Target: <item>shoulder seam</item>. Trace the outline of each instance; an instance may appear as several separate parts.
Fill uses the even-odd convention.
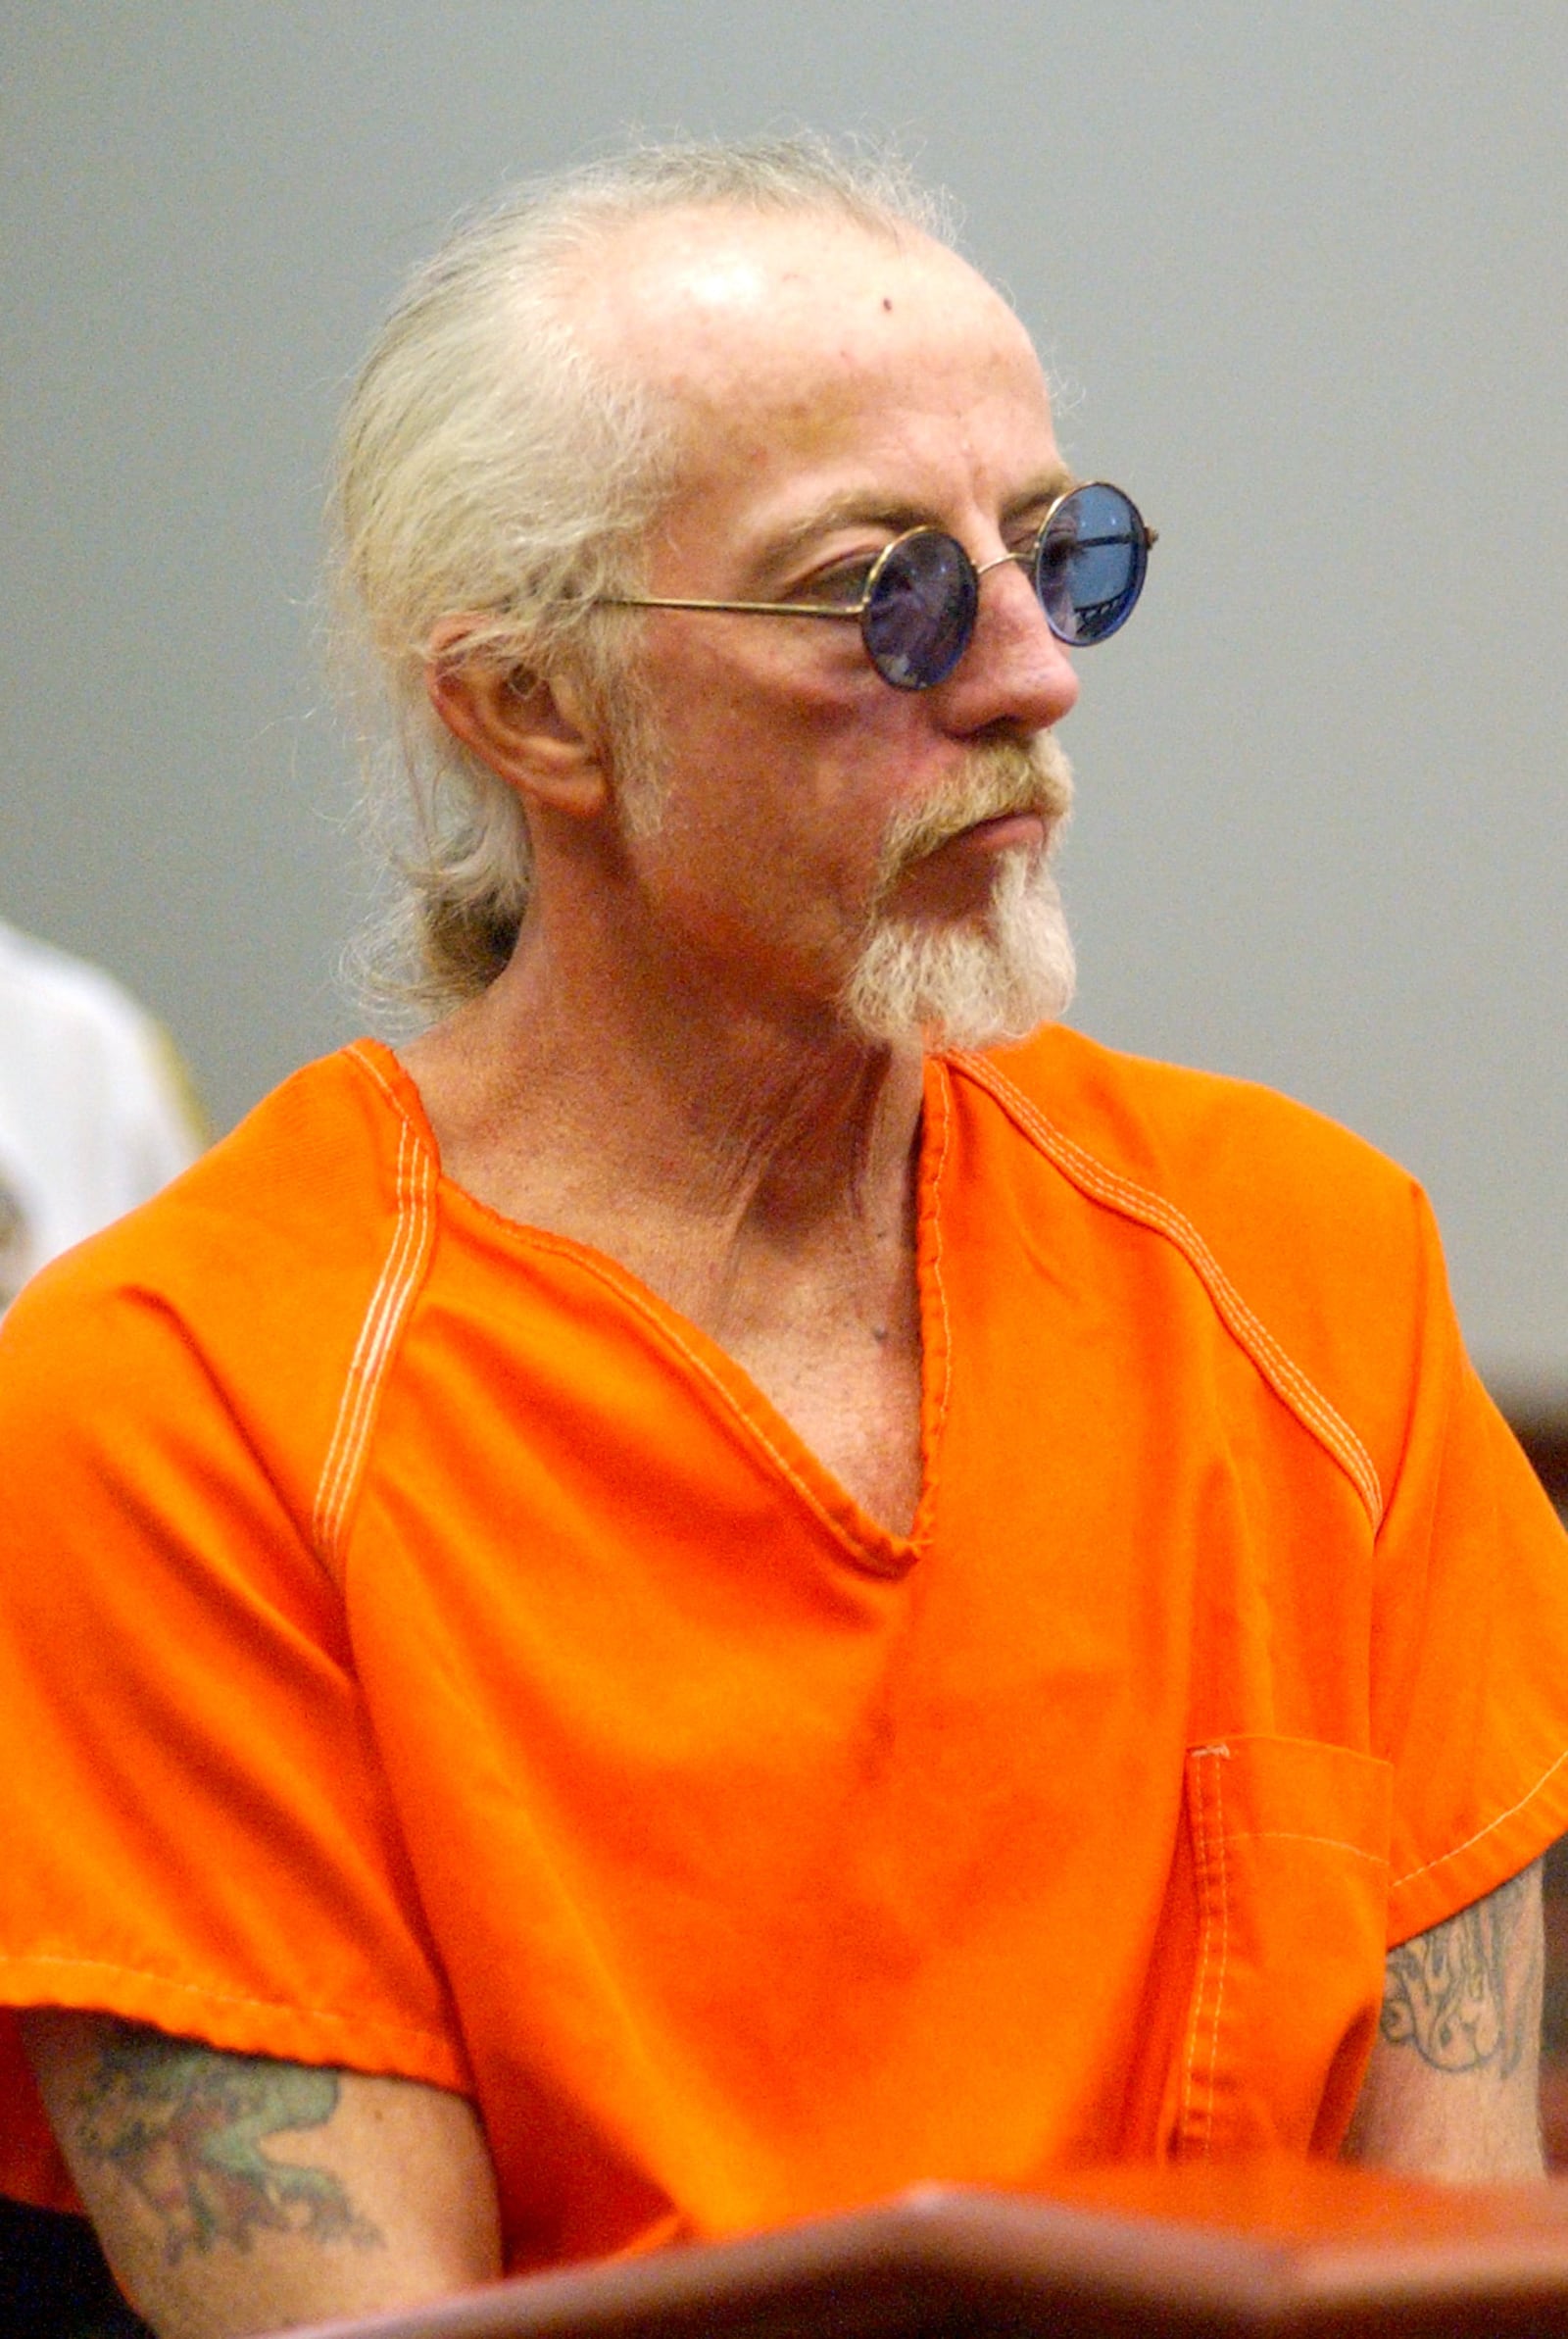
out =
[[[1554,1760],[1514,1803],[1492,1818],[1457,1845],[1391,1880],[1390,1893],[1403,1888],[1468,1852],[1524,1810],[1555,1776],[1568,1761],[1568,1750]]]
[[[1224,1271],[1195,1223],[1160,1195],[1112,1170],[1056,1126],[996,1067],[969,1052],[956,1053],[949,1060],[988,1091],[1070,1182],[1090,1198],[1165,1237],[1180,1251],[1202,1283],[1219,1317],[1278,1396],[1351,1480],[1368,1513],[1374,1531],[1381,1525],[1386,1503],[1378,1470],[1364,1443],[1258,1318]]]
[[[430,1253],[434,1224],[435,1164],[379,1070],[355,1047],[345,1052],[375,1082],[399,1116],[399,1139],[395,1177],[396,1211],[394,1224],[380,1271],[362,1319],[318,1485],[312,1518],[313,1539],[323,1564],[336,1573],[348,1517],[362,1476],[381,1389]]]

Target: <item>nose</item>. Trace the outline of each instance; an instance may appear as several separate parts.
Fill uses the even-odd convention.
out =
[[[1064,646],[1051,630],[1034,586],[1017,555],[1007,554],[981,565],[979,605],[973,635],[952,675],[939,688],[950,723],[956,729],[977,730],[1001,722],[1028,731],[1047,729],[1069,714],[1078,699],[1079,678]]]

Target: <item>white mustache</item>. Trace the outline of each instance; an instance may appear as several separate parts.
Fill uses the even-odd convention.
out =
[[[884,837],[875,889],[876,904],[882,904],[905,872],[978,822],[1017,815],[1037,815],[1055,830],[1068,818],[1073,798],[1072,767],[1054,735],[1044,732],[1028,743],[995,741],[974,747],[954,780],[924,804],[895,816]]]

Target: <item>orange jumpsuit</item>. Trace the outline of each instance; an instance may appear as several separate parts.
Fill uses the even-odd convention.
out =
[[[918,1199],[925,1491],[908,1540],[870,1521],[724,1353],[606,1256],[502,1219],[445,1181],[416,1094],[387,1051],[368,1042],[299,1073],[165,1196],[44,1273],[0,1333],[0,2004],[100,2008],[229,2049],[387,2072],[472,2092],[495,2158],[513,2266],[761,2225],[876,2197],[918,2178],[1026,2183],[1086,2160],[1336,2148],[1375,2026],[1385,1949],[1489,1892],[1568,1826],[1568,1551],[1550,1511],[1462,1355],[1428,1211],[1410,1179],[1335,1126],[1260,1089],[1121,1058],[1058,1029],[1016,1051],[929,1065]],[[14,2051],[0,2107],[0,2187],[69,2199]]]

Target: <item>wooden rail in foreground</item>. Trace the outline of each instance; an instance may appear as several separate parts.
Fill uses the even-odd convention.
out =
[[[316,2327],[309,2339],[1448,2339],[1506,2333],[1517,2339],[1568,2339],[1568,2181],[1510,2187],[1440,2188],[1328,2165],[1271,2160],[1226,2165],[1105,2170],[1063,2179],[1047,2198],[929,2186],[884,2206],[749,2238],[514,2280],[426,2308]]]

